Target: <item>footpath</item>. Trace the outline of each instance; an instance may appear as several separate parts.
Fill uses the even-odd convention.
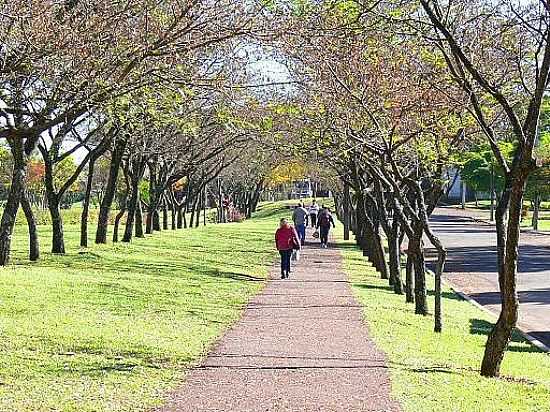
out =
[[[390,398],[390,381],[384,354],[377,349],[370,337],[362,316],[362,309],[354,297],[342,267],[342,259],[339,251],[332,246],[323,250],[316,244],[307,244],[297,265],[295,262],[289,279],[281,280],[278,265],[274,266],[271,277],[262,293],[251,301],[239,322],[222,337],[199,366],[190,370],[182,387],[172,392],[165,406],[159,408],[157,412],[195,411],[400,411],[400,406]]]

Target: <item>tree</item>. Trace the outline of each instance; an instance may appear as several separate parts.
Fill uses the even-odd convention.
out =
[[[427,37],[438,47],[453,80],[469,95],[472,113],[486,137],[500,167],[504,172],[504,187],[496,209],[497,247],[497,264],[502,305],[498,321],[489,335],[481,367],[481,374],[485,376],[498,376],[505,351],[518,317],[517,276],[518,250],[522,206],[525,189],[529,176],[537,167],[535,148],[544,94],[548,86],[550,70],[550,7],[546,1],[520,3],[509,0],[500,0],[495,2],[477,1],[460,2],[460,8],[453,2],[441,2],[437,0],[419,0],[425,15],[419,17],[424,25],[428,24],[431,30]],[[499,126],[504,124],[508,132],[507,137],[517,147],[512,160],[508,161],[499,146]]]

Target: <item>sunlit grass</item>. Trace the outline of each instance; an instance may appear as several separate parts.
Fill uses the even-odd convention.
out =
[[[479,368],[487,336],[493,320],[489,315],[461,299],[449,289],[444,289],[444,332],[440,334],[433,333],[433,317],[422,317],[414,314],[414,307],[404,302],[404,298],[395,294],[365,260],[361,253],[349,243],[341,243],[345,262],[345,268],[351,279],[354,292],[364,308],[364,314],[371,334],[381,349],[387,353],[393,394],[401,403],[406,411],[416,412],[421,411],[550,411],[550,356],[527,344],[519,335],[515,335],[502,367],[502,378],[496,379],[483,378],[479,374]]]
[[[163,232],[125,244],[94,246],[87,250],[78,249],[79,228],[72,225],[66,226],[67,255],[57,257],[46,252],[38,263],[32,264],[26,260],[27,243],[24,226],[17,226],[14,242],[14,257],[10,266],[0,269],[0,411],[140,411],[159,403],[165,391],[177,385],[183,377],[185,368],[197,361],[220,334],[237,319],[250,297],[259,292],[274,256],[272,236],[281,212],[279,205],[270,205],[255,219],[238,224],[213,225],[194,229]],[[50,251],[49,229],[43,226],[40,230],[42,251]]]

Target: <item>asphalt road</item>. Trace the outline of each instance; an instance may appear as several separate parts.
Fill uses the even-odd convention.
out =
[[[494,226],[475,222],[465,216],[463,211],[449,208],[439,208],[434,213],[431,220],[433,228],[448,249],[448,259],[445,270],[445,278],[451,283],[493,312],[498,313],[500,309],[500,298],[496,268],[496,238]],[[550,347],[550,235],[523,233],[521,237],[518,279],[518,293],[520,301],[520,314],[519,325],[523,331],[529,333]]]

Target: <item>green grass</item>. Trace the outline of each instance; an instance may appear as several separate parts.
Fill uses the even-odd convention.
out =
[[[162,232],[127,244],[94,246],[84,252],[78,248],[78,226],[66,225],[67,256],[55,256],[44,252],[41,260],[33,265],[26,260],[26,237],[24,225],[16,227],[12,265],[0,270],[0,411],[141,411],[160,403],[164,394],[183,380],[185,368],[199,360],[218,336],[237,319],[250,297],[259,292],[274,256],[272,236],[279,217],[289,213],[280,211],[280,205],[267,204],[256,218],[239,224],[213,225],[194,229]],[[46,227],[40,227],[42,251],[50,250],[50,235]]]
[[[440,334],[433,333],[433,317],[422,317],[414,314],[414,309],[410,304],[406,304],[402,296],[395,295],[369,264],[358,250],[349,243],[341,243],[346,270],[350,277],[354,292],[364,308],[364,314],[371,334],[381,349],[387,353],[393,396],[401,402],[405,411],[546,411],[550,410],[550,356],[527,344],[519,335],[515,335],[502,366],[502,377],[498,379],[483,378],[478,374],[485,342],[493,320],[489,315],[460,298],[449,289],[445,287],[443,300],[444,316],[444,332]]]

